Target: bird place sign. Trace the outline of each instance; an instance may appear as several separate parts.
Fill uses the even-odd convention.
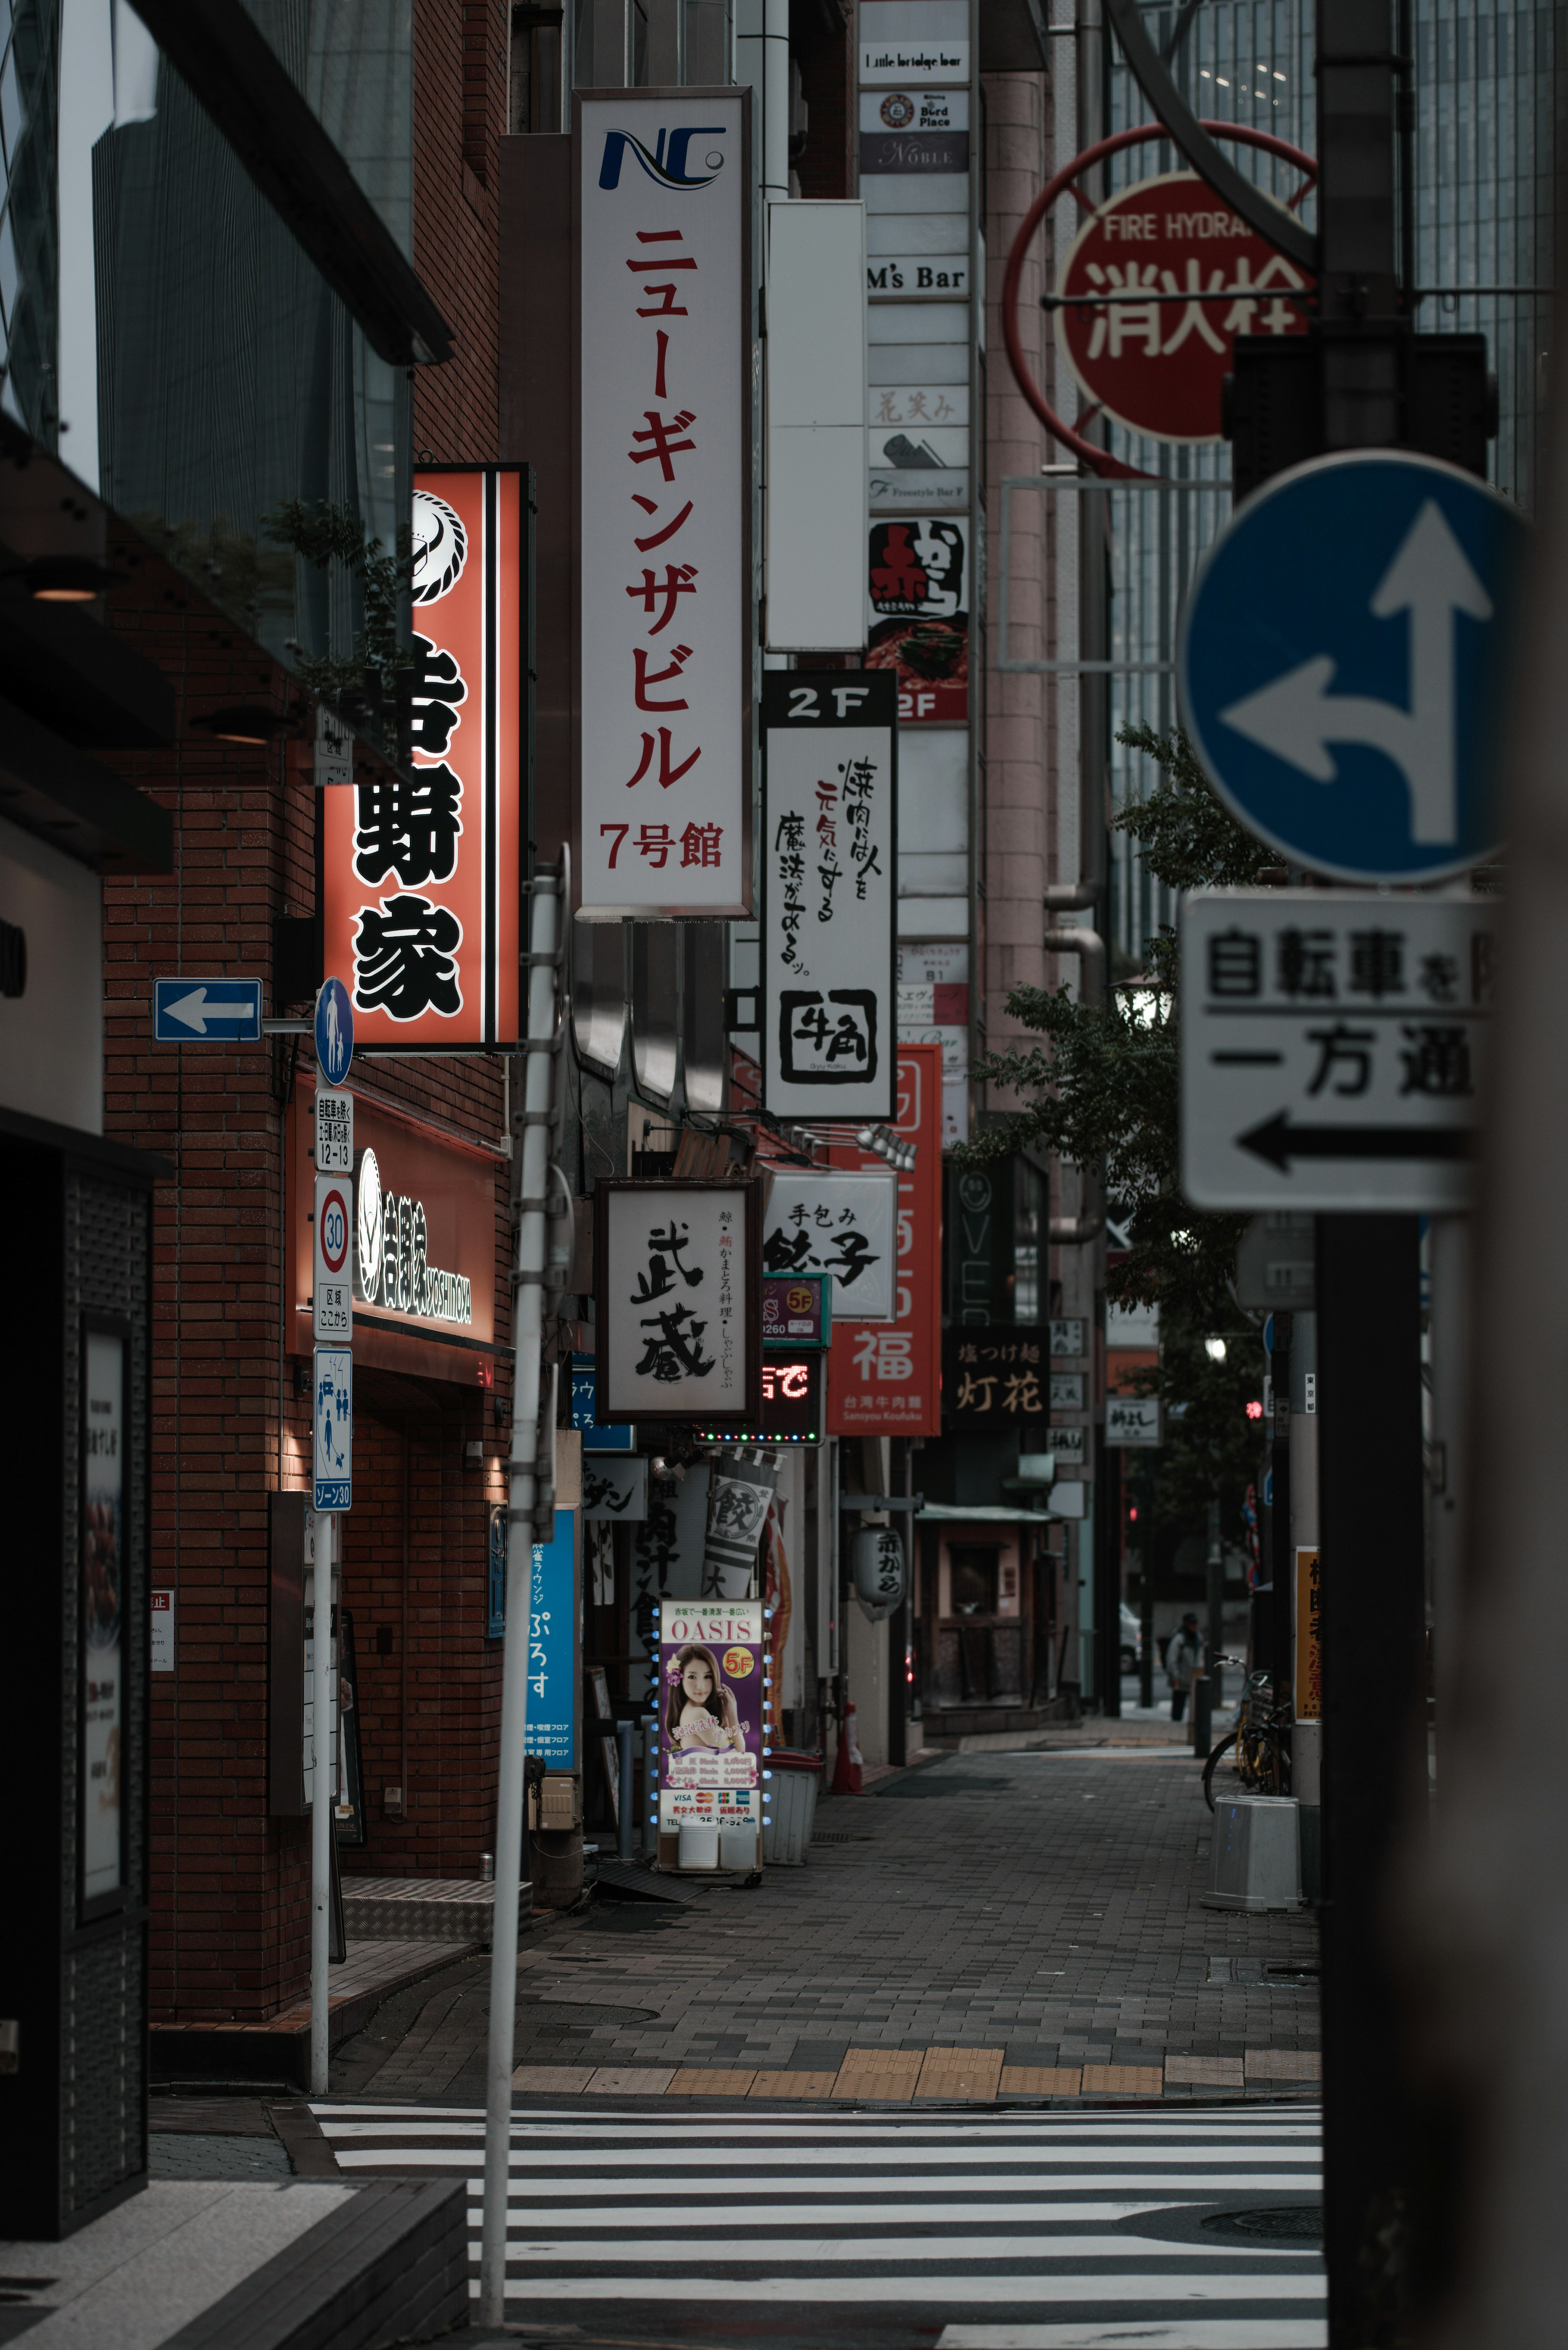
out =
[[[413,683],[411,773],[381,768],[377,780],[320,795],[325,969],[344,974],[351,996],[356,1051],[489,1049],[518,1038],[520,848],[524,821],[524,673],[525,517],[521,469],[503,465],[416,473],[413,519]]]
[[[748,93],[627,89],[576,99],[579,358],[578,857],[583,913],[609,920],[628,915],[736,917],[751,911],[752,348],[750,104]]]
[[[602,1178],[596,1186],[596,1419],[605,1424],[677,1420],[723,1430],[758,1426],[763,1400],[761,1326],[761,1183],[756,1178],[668,1180]]]

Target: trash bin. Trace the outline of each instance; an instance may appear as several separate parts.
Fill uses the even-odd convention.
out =
[[[1210,1908],[1254,1912],[1292,1909],[1302,1907],[1297,1807],[1295,1799],[1244,1795],[1217,1801],[1213,1824],[1210,1890],[1200,1897],[1200,1906]]]
[[[679,1830],[679,1866],[681,1870],[716,1870],[719,1865],[719,1830],[717,1825],[682,1823]]]
[[[804,1750],[773,1749],[764,1763],[764,1787],[770,1800],[764,1814],[763,1856],[766,1865],[804,1865],[811,1839],[823,1766],[822,1753]]]

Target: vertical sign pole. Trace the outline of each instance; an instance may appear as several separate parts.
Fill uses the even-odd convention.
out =
[[[329,2040],[328,2036],[331,1838],[334,1816],[331,1781],[334,1742],[331,1735],[332,1695],[330,1669],[333,1585],[338,1521],[335,1513],[320,1513],[316,1518],[313,1627],[313,1736],[310,2087],[313,2097],[323,2097],[328,2094]]]
[[[558,880],[543,874],[532,883],[519,1235],[514,1328],[515,1350],[503,1688],[487,2066],[486,2124],[479,2321],[493,2327],[504,2323],[507,2217],[520,1887],[523,1875],[524,1779],[532,1557],[538,1513],[540,1448],[554,1441],[554,1430],[540,1427],[549,1121],[556,1063],[551,1048],[556,1021],[556,957],[566,919],[566,867],[563,858]]]
[[[1293,1336],[1293,1314],[1277,1310],[1273,1315],[1273,1342],[1271,1367],[1274,1417],[1270,1458],[1272,1483],[1271,1530],[1271,1596],[1269,1658],[1276,1705],[1289,1705],[1293,1689],[1293,1600],[1294,1575],[1291,1487],[1292,1346]]]

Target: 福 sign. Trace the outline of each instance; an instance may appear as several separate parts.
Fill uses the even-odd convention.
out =
[[[828,1433],[838,1434],[940,1435],[941,1087],[940,1046],[916,1044],[898,1048],[898,1094],[891,1129],[903,1142],[915,1144],[915,1166],[897,1174],[897,1259],[892,1321],[872,1320],[851,1306],[836,1281],[833,1341],[829,1356]],[[883,1161],[852,1143],[835,1147],[834,1165],[849,1170],[882,1171]]]
[[[693,96],[677,91],[631,88],[577,99],[580,501],[579,509],[579,876],[585,912],[740,916],[751,908],[752,354],[750,99],[743,91]]]
[[[760,1279],[761,1186],[755,1179],[711,1178],[668,1181],[601,1178],[596,1188],[596,1414],[605,1423],[670,1419],[753,1425],[761,1407]]]
[[[1130,430],[1168,443],[1202,443],[1222,439],[1222,389],[1237,336],[1304,334],[1310,315],[1302,297],[1313,283],[1189,172],[1145,179],[1115,193],[1085,221],[1061,266],[1056,318],[1059,347],[1086,399]]]
[[[326,793],[318,804],[323,839],[324,962],[348,984],[357,1049],[450,1050],[510,1045],[518,1035],[519,894],[525,719],[523,657],[526,525],[521,470],[492,465],[416,473],[414,501],[412,772]]]
[[[761,941],[762,1056],[765,1106],[776,1116],[886,1120],[892,1109],[896,1025],[897,792],[897,699],[894,681],[883,672],[770,673],[763,683],[764,800]]]

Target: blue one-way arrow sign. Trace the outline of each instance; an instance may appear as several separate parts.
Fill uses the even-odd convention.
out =
[[[1509,645],[1528,525],[1515,507],[1466,473],[1404,451],[1350,451],[1292,469],[1251,495],[1205,560],[1189,599],[1178,663],[1184,719],[1211,783],[1242,824],[1291,858],[1320,873],[1368,882],[1431,881],[1480,863],[1498,847],[1497,750]]]
[[[182,978],[154,981],[154,1041],[178,1043],[256,1041],[262,1034],[262,983],[258,980],[215,978]]]

